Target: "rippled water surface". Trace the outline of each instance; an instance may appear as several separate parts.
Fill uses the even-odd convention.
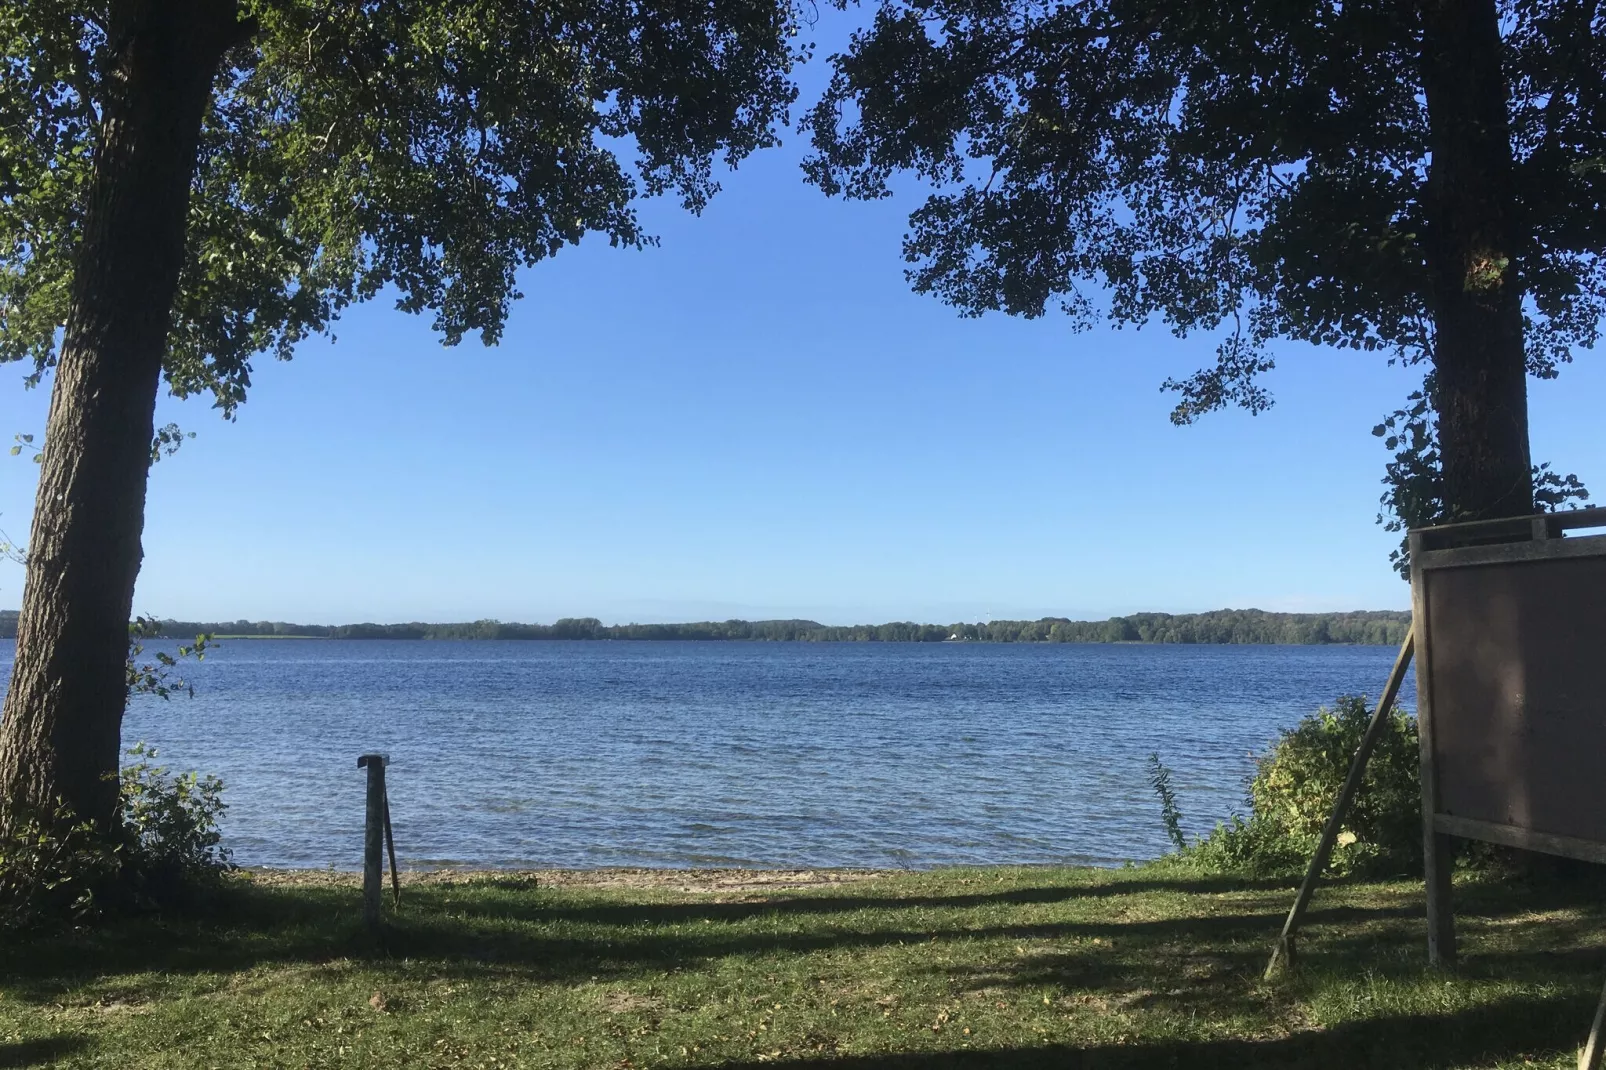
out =
[[[191,672],[195,699],[138,700],[125,720],[125,742],[150,742],[174,767],[217,773],[227,784],[226,838],[242,865],[349,868],[360,864],[363,779],[354,758],[367,750],[388,751],[397,850],[411,865],[542,866],[885,866],[1063,861],[1104,864],[1156,855],[1166,847],[1143,763],[1155,751],[1172,767],[1188,829],[1202,832],[1240,806],[1251,753],[1299,717],[1344,692],[1379,693],[1395,652],[1387,648],[1073,645],[338,641],[228,641]]]

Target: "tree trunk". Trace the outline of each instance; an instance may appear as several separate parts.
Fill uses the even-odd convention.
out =
[[[221,56],[239,33],[232,0],[125,0],[111,5],[109,75],[75,265],[69,310],[55,375],[30,540],[15,662],[0,731],[0,814],[51,810],[59,803],[105,829],[115,818],[121,721],[126,697],[125,668],[133,591],[142,556],[141,539],[155,400],[185,246],[187,209],[201,123]]]
[[[1431,159],[1427,184],[1428,211],[1427,260],[1432,281],[1436,407],[1447,520],[1469,520],[1528,514],[1534,510],[1529,446],[1521,287],[1515,261],[1522,237],[1517,212],[1508,119],[1509,92],[1501,63],[1501,45],[1496,0],[1422,0],[1422,77],[1429,119]]]

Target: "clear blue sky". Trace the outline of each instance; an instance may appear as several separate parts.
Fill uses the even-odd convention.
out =
[[[659,200],[642,209],[663,247],[635,253],[593,240],[527,273],[502,345],[441,348],[427,323],[378,301],[347,314],[335,343],[312,341],[289,364],[260,359],[251,396],[234,425],[221,422],[204,401],[163,402],[157,415],[199,435],[153,469],[137,609],[160,616],[308,621],[602,618],[607,621],[802,616],[833,623],[1054,615],[1097,617],[1140,610],[1404,608],[1408,592],[1386,564],[1396,538],[1374,523],[1385,451],[1368,430],[1411,389],[1414,377],[1372,356],[1285,346],[1270,380],[1278,402],[1268,414],[1220,413],[1189,429],[1170,426],[1161,381],[1211,361],[1212,339],[1177,340],[1161,328],[1073,334],[1064,318],[968,320],[906,288],[899,246],[913,198],[866,205],[829,201],[800,180],[801,139],[792,134],[784,147],[748,161],[700,219]],[[1606,372],[1586,353],[1555,382],[1532,385],[1534,452],[1606,490],[1606,445],[1596,429]],[[0,457],[0,527],[25,538],[36,468]],[[42,431],[46,391],[25,392],[15,368],[0,371],[0,431]],[[0,572],[0,606],[20,603],[21,569]]]

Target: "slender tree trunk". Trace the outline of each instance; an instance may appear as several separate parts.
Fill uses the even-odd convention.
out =
[[[1527,514],[1534,510],[1527,416],[1527,380],[1520,284],[1514,262],[1522,237],[1517,211],[1508,118],[1509,91],[1503,70],[1496,0],[1422,0],[1422,75],[1430,126],[1427,257],[1432,280],[1437,419],[1448,520],[1467,520]]]
[[[134,586],[142,558],[141,538],[156,394],[185,246],[186,219],[201,122],[221,56],[237,32],[233,0],[125,0],[113,3],[108,34],[112,53],[102,123],[75,262],[72,292],[49,410],[13,672],[0,730],[0,814],[49,809],[59,801],[79,817],[108,828],[114,817],[129,624]]]

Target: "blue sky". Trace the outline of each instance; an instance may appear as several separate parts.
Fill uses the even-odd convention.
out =
[[[599,616],[608,621],[801,616],[832,622],[1064,615],[1093,618],[1139,610],[1404,608],[1408,592],[1386,563],[1396,538],[1374,523],[1385,451],[1368,430],[1412,388],[1414,376],[1372,356],[1286,345],[1270,380],[1278,404],[1260,417],[1225,411],[1187,429],[1170,426],[1161,381],[1210,362],[1212,339],[1177,340],[1161,328],[1072,332],[1066,319],[967,318],[906,288],[899,248],[912,197],[864,205],[829,201],[800,180],[801,138],[747,162],[700,219],[659,200],[641,211],[663,246],[637,253],[592,240],[528,272],[501,346],[441,348],[426,321],[378,301],[347,314],[335,343],[311,341],[288,363],[260,360],[252,396],[231,425],[200,402],[163,401],[158,414],[198,436],[153,469],[137,609],[162,616],[325,621]],[[1556,382],[1532,384],[1534,455],[1606,487],[1606,453],[1593,416],[1606,375],[1587,353]],[[0,430],[42,431],[46,391],[25,392],[16,367],[0,373]],[[36,475],[31,463],[0,464],[0,527],[25,537]],[[20,602],[21,569],[0,572],[0,606]]]

